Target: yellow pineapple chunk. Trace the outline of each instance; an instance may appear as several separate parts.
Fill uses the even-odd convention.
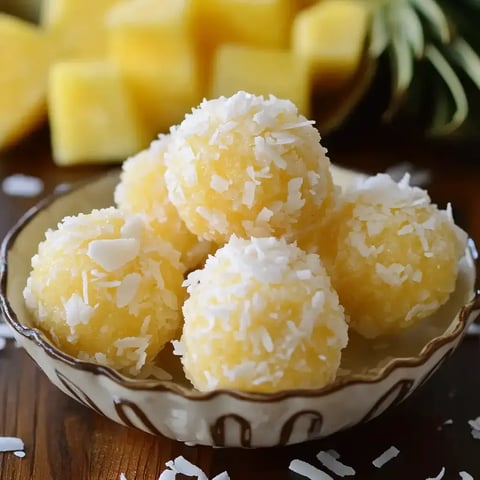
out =
[[[194,17],[194,21],[204,36],[200,39],[214,45],[226,42],[236,42],[261,47],[286,47],[288,43],[288,32],[292,20],[293,10],[290,0],[228,0],[191,0]]]
[[[244,90],[257,95],[266,95],[272,94],[280,98],[286,98],[295,103],[302,114],[309,116],[310,92],[307,70],[298,62],[298,58],[288,50],[267,49],[238,45],[226,44],[219,47],[215,56],[212,71],[212,81],[209,96],[215,98],[222,95],[230,96],[240,90]]]
[[[50,62],[49,48],[47,39],[40,29],[15,17],[0,13],[0,149],[12,144],[35,128],[44,119],[46,111],[46,94],[48,70]]]
[[[167,130],[171,125],[179,122],[188,110],[197,105],[201,98],[197,68],[196,53],[190,33],[190,14],[189,3],[185,0],[128,0],[120,3],[110,11],[107,18],[109,57],[120,69],[136,104],[152,134]]]
[[[103,59],[106,54],[106,43],[107,39],[105,25],[105,14],[115,4],[120,0],[44,0],[41,12],[41,23],[47,30],[57,50],[57,57],[61,59]]]
[[[191,0],[194,30],[198,47],[202,70],[202,80],[208,78],[212,60],[216,47],[223,43],[236,43],[264,48],[288,48],[290,26],[293,19],[294,9],[290,0],[198,0]]]
[[[311,73],[313,79],[320,89],[338,89],[351,79],[359,66],[362,56],[368,26],[369,10],[368,2],[353,0],[324,0],[304,10],[297,15],[293,23],[292,32],[292,49],[298,56],[304,60]]]
[[[149,139],[133,107],[121,76],[116,67],[106,62],[95,62],[78,61],[74,62],[59,62],[52,67],[49,84],[49,111],[54,161],[61,165],[70,165],[78,163],[115,161],[123,159],[144,148]]]

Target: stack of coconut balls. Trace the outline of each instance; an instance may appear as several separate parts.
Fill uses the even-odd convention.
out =
[[[241,93],[204,102],[166,135],[124,163],[113,207],[63,219],[56,230],[48,231],[34,258],[23,297],[39,328],[43,329],[58,347],[70,354],[138,377],[167,343],[172,341],[189,380],[199,391],[227,388],[269,393],[290,388],[319,388],[335,380],[342,353],[347,344],[349,328],[368,338],[399,333],[421,321],[440,307],[454,290],[460,259],[465,250],[466,234],[455,225],[450,210],[438,210],[425,191],[408,185],[408,177],[398,183],[382,174],[369,178],[343,193],[333,184],[329,162],[317,131],[290,101]]]

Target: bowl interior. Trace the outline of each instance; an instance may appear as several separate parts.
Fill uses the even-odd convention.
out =
[[[418,326],[400,335],[373,340],[367,340],[353,333],[350,334],[350,341],[344,352],[338,381],[358,377],[375,377],[392,359],[418,357],[429,348],[432,342],[448,335],[461,327],[458,313],[462,307],[474,297],[475,265],[468,249],[465,256],[462,260],[456,288],[447,303]],[[22,294],[31,266],[31,257],[36,253],[38,243],[44,239],[45,231],[49,228],[54,228],[63,217],[83,212],[88,212],[95,208],[107,207],[113,205],[113,191],[118,179],[118,171],[114,171],[40,205],[27,215],[27,219],[20,222],[21,228],[17,228],[15,235],[9,242],[10,249],[7,254],[8,275],[7,290],[7,300],[18,321],[17,330],[33,329],[33,323],[25,307]],[[173,376],[173,383],[190,388],[188,381],[184,377],[178,358],[172,355],[171,348],[167,348],[158,356],[157,363]],[[351,181],[357,174],[347,176],[343,170],[341,182]]]

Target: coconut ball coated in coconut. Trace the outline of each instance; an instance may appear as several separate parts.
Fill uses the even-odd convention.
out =
[[[46,332],[54,343],[65,352],[78,358],[109,366],[135,376],[148,361],[152,360],[163,347],[181,332],[181,308],[185,295],[183,286],[184,268],[179,259],[180,255],[168,242],[159,241],[147,222],[140,216],[127,216],[113,207],[64,218],[56,229],[47,231],[45,238],[39,245],[38,252],[32,259],[32,268],[24,292],[25,301],[37,327]]]
[[[271,392],[294,388],[319,388],[333,381],[340,363],[341,352],[348,342],[347,325],[342,307],[318,256],[306,253],[294,245],[273,237],[241,239],[233,235],[228,243],[207,259],[204,268],[190,273],[186,282],[189,295],[183,306],[184,324],[181,340],[174,343],[176,353],[181,355],[186,376],[198,390],[207,391],[219,388],[229,388],[258,392]]]
[[[467,235],[454,223],[450,209],[442,210],[432,203],[426,191],[417,187],[410,186],[408,176],[398,183],[385,174],[378,174],[359,183],[344,195],[337,209],[330,219],[329,245],[320,247],[334,286],[350,320],[351,327],[365,337],[374,338],[383,335],[393,335],[413,326],[434,312],[447,301],[455,286],[460,260],[465,251]]]
[[[312,222],[321,217],[328,205],[333,189],[329,160],[320,142],[320,135],[309,120],[302,116],[292,102],[271,96],[266,98],[241,91],[230,97],[223,97],[203,102],[187,116],[181,124],[171,129],[171,140],[166,157],[167,170],[165,176],[170,199],[189,229],[198,236],[222,245],[234,234],[242,238],[275,236],[294,241],[303,230],[311,228]]]
[[[142,151],[126,160],[123,164],[120,179],[114,193],[115,202],[119,209],[129,214],[144,214],[149,218],[151,226],[160,238],[173,244],[181,253],[181,259],[187,269],[192,269],[201,265],[214,246],[209,241],[201,240],[189,230],[179,216],[175,207],[169,200],[164,178],[166,168],[164,157],[170,139],[170,135],[162,135],[158,140],[153,142],[148,149]]]

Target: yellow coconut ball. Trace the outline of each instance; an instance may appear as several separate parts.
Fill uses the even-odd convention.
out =
[[[341,350],[347,345],[347,325],[342,307],[318,256],[306,253],[294,245],[273,237],[241,239],[233,235],[228,243],[208,258],[204,268],[191,273],[186,280],[189,296],[183,307],[185,322],[181,341],[174,343],[176,353],[180,354],[186,375],[197,389],[204,391],[220,388],[230,388],[260,392],[270,392],[294,388],[315,388],[324,386],[334,380],[341,359]]]
[[[49,335],[53,342],[64,351],[76,357],[112,367],[133,375],[138,374],[144,365],[181,331],[181,307],[185,294],[182,286],[184,269],[179,260],[180,254],[170,244],[158,240],[141,216],[126,216],[115,208],[109,208],[65,218],[55,230],[49,230],[32,261],[32,269],[23,293],[27,307],[33,315],[35,324]]]
[[[212,243],[204,240],[199,240],[197,236],[191,233],[180,218],[176,209],[168,198],[168,194],[164,179],[165,167],[164,156],[170,139],[170,135],[162,135],[158,141],[153,142],[149,149],[145,150],[130,158],[123,163],[121,177],[114,194],[116,204],[120,210],[130,214],[140,213],[147,215],[153,228],[160,238],[172,243],[182,254],[181,259],[187,269],[192,269],[201,265],[213,247]]]
[[[171,131],[172,138],[166,158],[167,170],[165,177],[170,198],[190,230],[205,239],[224,244],[233,233],[242,238],[276,236],[283,236],[292,241],[317,218],[321,217],[333,190],[329,161],[325,150],[320,144],[320,135],[309,120],[300,115],[292,102],[274,97],[255,96],[241,91],[229,98],[222,97],[204,102],[185,117],[184,121]]]
[[[432,203],[426,191],[408,185],[408,176],[397,184],[388,175],[380,174],[365,180],[343,196],[341,205],[331,219],[331,238],[335,238],[333,245],[320,246],[327,267],[346,313],[350,318],[350,326],[368,339],[387,334],[396,334],[414,325],[437,310],[449,297],[455,286],[459,262],[466,245],[466,234],[454,224],[450,210],[440,210]]]

